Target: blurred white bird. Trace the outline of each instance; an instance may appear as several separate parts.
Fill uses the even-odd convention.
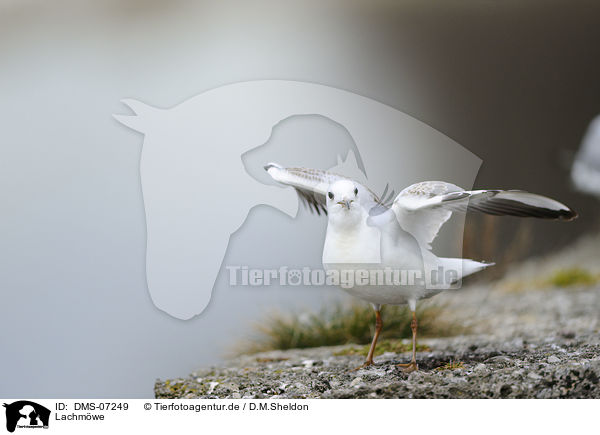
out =
[[[575,156],[571,171],[571,177],[575,185],[580,191],[600,197],[600,116],[597,116],[590,124],[582,142],[579,150]]]
[[[319,214],[323,212],[328,215],[328,224],[323,251],[324,268],[340,273],[355,272],[355,283],[359,274],[380,277],[387,271],[409,271],[415,279],[383,283],[379,280],[362,281],[352,286],[342,288],[349,293],[372,304],[376,315],[376,329],[367,358],[362,367],[371,365],[378,337],[382,329],[381,306],[387,304],[396,305],[407,304],[412,312],[413,349],[411,363],[401,364],[407,372],[417,370],[416,355],[417,322],[416,305],[418,300],[431,297],[454,286],[456,282],[491,265],[467,259],[437,257],[431,250],[431,243],[454,211],[461,212],[471,210],[490,214],[568,220],[573,219],[578,215],[567,206],[549,198],[523,191],[509,190],[484,190],[466,191],[453,184],[437,181],[422,182],[409,186],[397,195],[390,207],[386,202],[394,195],[386,195],[387,189],[380,198],[362,184],[343,176],[320,170],[303,168],[286,168],[272,162],[264,167],[273,179],[282,184],[294,187],[302,201]]]

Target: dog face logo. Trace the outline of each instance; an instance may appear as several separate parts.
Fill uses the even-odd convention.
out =
[[[9,432],[14,432],[17,427],[22,428],[48,428],[51,411],[43,406],[34,402],[22,400],[8,404],[4,404],[6,416],[6,427]]]
[[[337,163],[329,158],[333,151],[326,149],[313,150],[308,143],[283,156],[266,155],[251,159],[258,169],[254,174],[242,156],[253,154],[269,141],[276,126],[283,121],[299,116],[321,116],[346,129],[354,143],[353,147],[340,153],[345,160],[351,160],[373,188],[382,190],[387,184],[399,187],[436,176],[467,187],[472,185],[481,162],[477,157],[455,142],[427,125],[385,104],[344,90],[305,82],[268,80],[231,84],[202,93],[170,109],[159,109],[132,99],[122,100],[136,115],[114,115],[119,122],[144,134],[140,172],[147,226],[146,275],[151,298],[158,308],[177,318],[188,319],[202,312],[208,303],[232,234],[242,226],[251,208],[264,203],[295,217],[298,205],[295,194],[256,174],[263,173],[262,166],[271,161],[298,166],[298,154],[307,166],[328,170]]]

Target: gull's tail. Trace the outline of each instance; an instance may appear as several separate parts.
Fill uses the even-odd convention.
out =
[[[444,270],[457,272],[457,277],[459,280],[467,276],[471,275],[496,264],[494,263],[479,262],[470,259],[452,258],[440,258],[441,264]]]

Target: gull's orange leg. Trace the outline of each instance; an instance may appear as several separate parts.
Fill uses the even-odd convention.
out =
[[[418,370],[418,366],[416,362],[416,345],[417,329],[418,325],[416,315],[416,313],[413,309],[412,314],[411,328],[413,336],[412,343],[412,358],[410,363],[404,364],[398,364],[399,367],[404,367],[403,371],[409,373]]]
[[[358,370],[369,366],[374,364],[373,358],[378,338],[381,332],[383,325],[380,310],[375,310],[376,320],[376,327],[372,342],[366,359],[365,363],[353,370]]]

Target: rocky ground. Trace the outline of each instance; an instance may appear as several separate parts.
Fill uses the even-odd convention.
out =
[[[420,371],[408,374],[394,364],[409,361],[410,354],[386,353],[375,358],[376,365],[365,369],[352,370],[361,364],[364,357],[352,354],[353,345],[272,352],[242,356],[223,365],[199,370],[185,378],[155,382],[156,398],[600,398],[600,286],[597,282],[558,287],[549,283],[547,278],[557,269],[584,266],[595,275],[600,262],[600,238],[587,240],[559,255],[527,263],[496,284],[472,285],[454,293],[440,296],[437,302],[446,305],[445,316],[459,320],[472,332],[458,337],[419,340],[426,349],[417,355]]]

